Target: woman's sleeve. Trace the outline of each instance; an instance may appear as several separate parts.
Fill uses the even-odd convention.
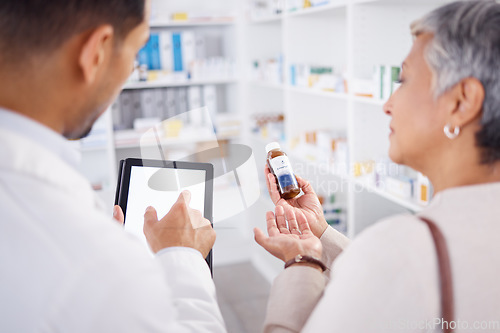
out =
[[[281,272],[275,280],[271,288],[264,331],[265,333],[300,332],[311,313],[322,296],[326,283],[324,275],[318,270],[310,267],[294,265]]]
[[[350,243],[350,239],[338,231],[333,228],[329,226],[320,238],[323,248],[322,256],[322,260],[328,268],[331,268],[334,261],[337,257]],[[330,270],[326,270],[324,274],[328,279],[330,276]]]
[[[268,333],[295,332],[300,332],[311,313],[321,298],[329,275],[329,269],[323,274],[316,269],[309,267],[293,266],[280,273],[273,283],[270,294],[264,332]],[[333,262],[342,251],[346,248],[350,241],[347,237],[342,234],[331,227],[328,227],[320,238],[323,248],[322,261],[330,268]]]
[[[345,241],[344,247],[338,245],[334,240],[338,235],[327,229],[321,240],[327,247],[327,254],[322,260],[334,261],[331,270],[331,276],[327,286],[325,277],[319,270],[309,267],[291,267],[284,270],[273,283],[269,301],[265,329],[265,333],[298,332],[316,332],[327,331],[348,333],[353,332],[386,332],[400,323],[419,322],[439,313],[438,285],[432,270],[435,265],[432,240],[425,226],[414,217],[408,216],[397,216],[378,223],[362,232],[345,251],[342,251],[347,243],[346,238],[340,236],[340,241]],[[422,258],[426,258],[423,265],[419,263]]]

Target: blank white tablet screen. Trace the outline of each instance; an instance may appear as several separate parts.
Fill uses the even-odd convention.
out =
[[[126,210],[125,230],[139,238],[147,245],[146,239],[143,232],[144,218],[144,214],[147,207],[151,206],[155,208],[159,219],[162,219],[169,211],[178,198],[182,191],[187,190],[191,191],[191,200],[189,206],[199,211],[204,215],[205,193],[205,188],[206,170],[201,170],[166,168],[148,167],[132,166],[131,171],[128,196]]]

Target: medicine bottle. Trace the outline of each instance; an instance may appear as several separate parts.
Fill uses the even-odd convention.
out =
[[[273,142],[266,145],[267,159],[267,163],[270,170],[276,178],[280,195],[284,200],[290,199],[296,196],[301,192],[287,156],[281,149],[280,144],[276,142]]]

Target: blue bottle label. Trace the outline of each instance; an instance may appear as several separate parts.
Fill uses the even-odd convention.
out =
[[[271,159],[270,163],[274,173],[278,180],[278,184],[281,192],[283,193],[286,187],[292,185],[298,186],[296,179],[294,175],[293,170],[289,161],[288,157],[283,155],[284,156],[279,156]]]

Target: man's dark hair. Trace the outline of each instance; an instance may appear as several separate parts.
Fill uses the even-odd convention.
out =
[[[109,24],[113,27],[118,40],[122,39],[134,28],[144,20],[145,0],[0,0],[0,60],[22,60],[31,55],[51,51],[57,48],[73,36],[91,29],[103,24]]]

